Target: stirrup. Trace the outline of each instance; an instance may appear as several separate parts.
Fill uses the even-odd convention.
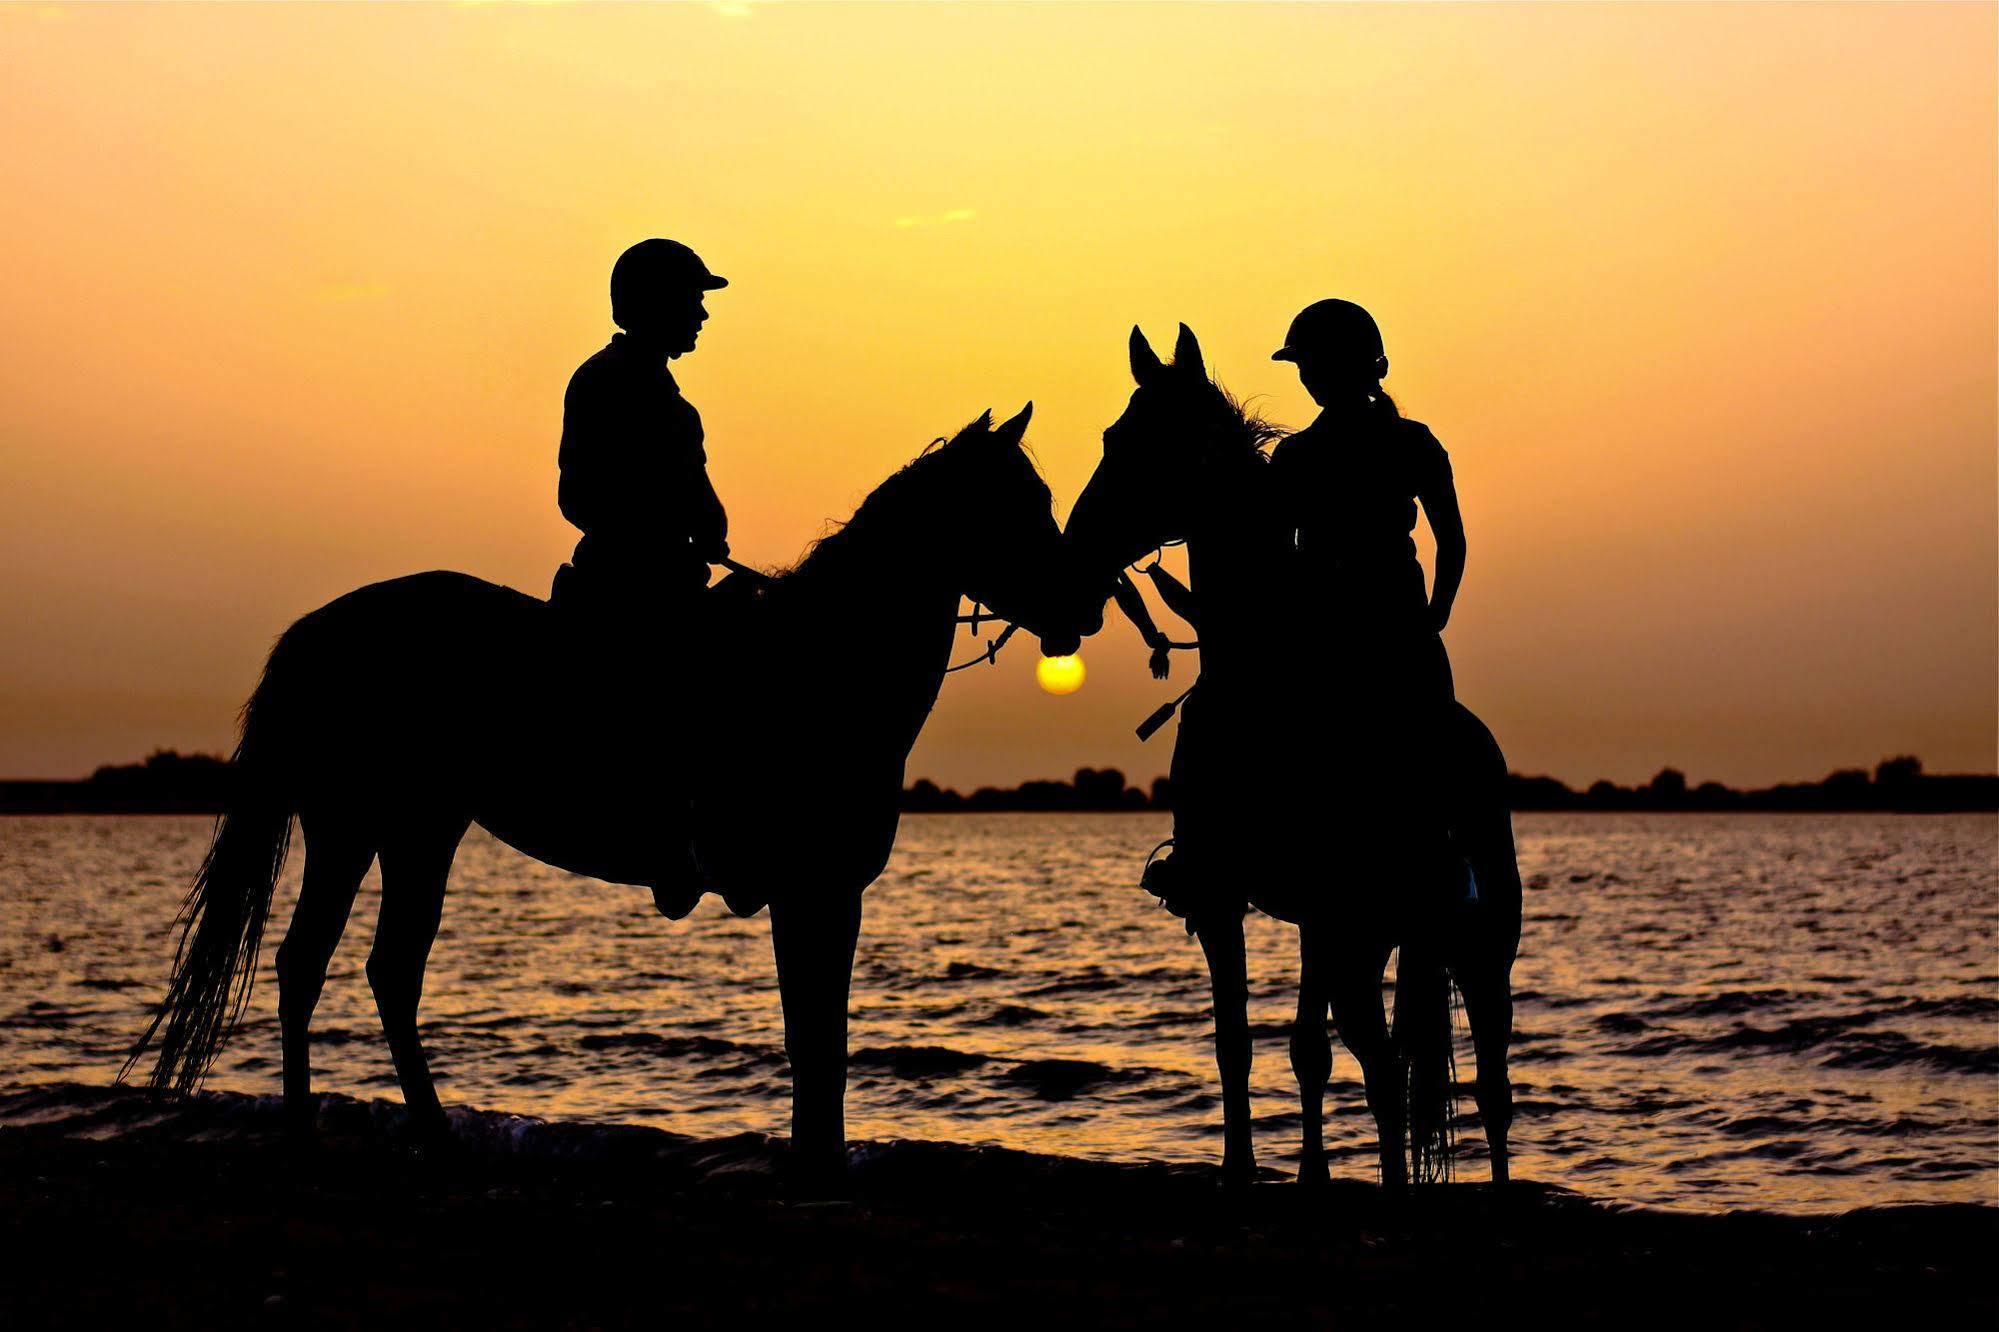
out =
[[[1140,886],[1163,901],[1171,895],[1172,887],[1178,880],[1179,873],[1174,861],[1175,839],[1169,838],[1156,845],[1148,855],[1141,874]]]
[[[1160,856],[1161,851],[1174,844],[1174,839],[1169,839],[1155,848],[1149,856],[1141,878],[1141,886],[1160,900],[1160,904],[1172,915],[1185,921],[1187,931],[1191,936],[1196,930],[1195,916],[1202,906],[1200,887],[1189,873],[1183,859],[1177,858],[1174,850]]]

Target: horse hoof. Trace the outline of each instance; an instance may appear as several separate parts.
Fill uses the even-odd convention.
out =
[[[796,1198],[821,1201],[847,1198],[851,1191],[847,1160],[844,1150],[836,1156],[815,1153],[809,1156],[795,1157],[789,1162],[785,1174],[787,1192]]]
[[[1296,1183],[1301,1189],[1314,1193],[1323,1191],[1330,1186],[1330,1174],[1325,1162],[1321,1160],[1315,1163],[1301,1163],[1296,1175]]]
[[[303,1146],[317,1143],[317,1098],[309,1095],[299,1102],[287,1102],[282,1109],[282,1125],[285,1138],[290,1144]]]
[[[663,886],[655,886],[652,890],[654,905],[659,914],[670,920],[679,921],[691,914],[700,901],[704,891],[699,888],[683,888]]]
[[[440,1111],[433,1115],[412,1115],[404,1126],[403,1145],[413,1159],[425,1162],[438,1162],[456,1153],[458,1144],[447,1117]]]

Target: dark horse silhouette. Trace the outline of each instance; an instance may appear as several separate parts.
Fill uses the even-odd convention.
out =
[[[1218,1066],[1224,1089],[1226,1173],[1239,1182],[1253,1173],[1243,914],[1245,902],[1301,928],[1301,982],[1290,1051],[1304,1112],[1300,1182],[1324,1181],[1323,1092],[1331,1071],[1326,1012],[1361,1065],[1378,1132],[1384,1184],[1399,1188],[1406,1180],[1405,1141],[1419,1150],[1419,1164],[1447,1164],[1451,983],[1464,995],[1478,1057],[1477,1098],[1496,1182],[1506,1181],[1511,1099],[1505,1061],[1511,1028],[1510,974],[1520,935],[1521,897],[1500,748],[1470,710],[1453,704],[1438,757],[1452,843],[1472,868],[1479,896],[1475,905],[1425,913],[1390,909],[1400,880],[1411,874],[1387,839],[1342,819],[1342,806],[1365,795],[1369,774],[1342,773],[1337,751],[1299,771],[1284,754],[1314,707],[1292,624],[1296,593],[1279,574],[1283,534],[1258,529],[1249,494],[1267,475],[1261,447],[1279,433],[1244,410],[1207,376],[1196,337],[1182,324],[1173,364],[1163,364],[1136,327],[1129,348],[1136,388],[1122,417],[1105,432],[1103,458],[1076,504],[1065,531],[1080,575],[1095,585],[1161,544],[1185,539],[1202,647],[1202,678],[1187,700],[1173,765],[1176,823],[1183,837],[1194,819],[1215,856],[1197,863],[1169,900],[1201,941],[1211,972]],[[1388,954],[1398,946],[1395,1032],[1388,1031],[1380,990]],[[1307,844],[1305,828],[1328,830],[1324,848]]]
[[[793,1158],[807,1169],[837,1169],[843,1158],[847,999],[863,891],[881,872],[894,842],[906,757],[942,686],[963,593],[1068,650],[1101,616],[1077,606],[1049,490],[1020,444],[1032,407],[995,429],[988,414],[898,471],[795,569],[770,581],[726,579],[711,598],[720,608],[692,646],[706,665],[648,689],[626,668],[593,677],[546,602],[466,575],[438,571],[363,587],[303,617],[281,636],[244,714],[234,794],[185,905],[180,945],[166,998],[131,1060],[156,1045],[153,1086],[189,1091],[202,1079],[247,999],[266,917],[296,815],[307,847],[301,892],[277,959],[286,1105],[301,1128],[313,1120],[307,1028],[360,881],[376,857],[382,862],[381,918],[366,969],[414,1128],[432,1136],[446,1130],[415,1019],[454,851],[471,822],[543,861],[596,877],[643,884],[673,850],[648,844],[655,790],[695,792],[695,855],[705,880],[742,913],[769,903],[793,1084]],[[813,800],[771,808],[769,791],[812,791]]]

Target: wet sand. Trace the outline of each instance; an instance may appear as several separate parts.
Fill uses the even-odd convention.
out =
[[[703,1141],[645,1128],[557,1123],[456,1111],[453,1150],[424,1157],[402,1143],[399,1106],[328,1097],[316,1147],[302,1152],[285,1141],[272,1099],[216,1094],[165,1107],[138,1093],[71,1085],[0,1092],[0,1327],[591,1327],[740,1325],[834,1316],[867,1324],[1236,1325],[1389,1319],[1402,1326],[1502,1319],[1558,1326],[1894,1326],[1944,1316],[1988,1326],[1999,1309],[1987,1263],[1999,1240],[1999,1208],[1959,1205],[1867,1208],[1838,1217],[1674,1214],[1612,1208],[1542,1184],[1521,1184],[1501,1196],[1478,1184],[1423,1190],[1402,1204],[1351,1180],[1313,1195],[1278,1180],[1226,1195],[1209,1168],[1089,1162],[944,1143],[856,1143],[846,1197],[814,1197],[787,1186],[782,1142],[754,1135]]]

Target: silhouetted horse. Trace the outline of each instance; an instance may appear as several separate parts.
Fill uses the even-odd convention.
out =
[[[1202,649],[1202,677],[1185,704],[1172,777],[1183,853],[1197,828],[1203,856],[1180,856],[1181,886],[1168,901],[1200,938],[1211,972],[1219,1070],[1224,1087],[1226,1172],[1239,1181],[1253,1172],[1243,914],[1245,902],[1301,928],[1301,981],[1290,1051],[1304,1112],[1300,1181],[1324,1180],[1323,1094],[1332,1066],[1325,1024],[1329,1005],[1341,1036],[1362,1065],[1386,1185],[1405,1182],[1405,1132],[1425,1165],[1444,1166],[1448,1126],[1451,978],[1464,996],[1478,1057],[1477,1096],[1496,1183],[1506,1181],[1511,1099],[1505,1061],[1511,1028],[1510,972],[1519,940],[1521,902],[1501,753],[1488,728],[1459,704],[1444,722],[1436,796],[1446,802],[1451,841],[1475,873],[1477,905],[1451,906],[1441,885],[1421,884],[1395,897],[1412,871],[1381,828],[1357,825],[1352,802],[1369,798],[1370,773],[1341,770],[1353,761],[1315,725],[1311,672],[1294,625],[1311,612],[1282,573],[1284,534],[1261,522],[1256,488],[1268,479],[1261,448],[1280,432],[1250,415],[1206,375],[1195,336],[1182,324],[1173,364],[1162,364],[1136,327],[1129,348],[1136,388],[1123,415],[1104,435],[1104,454],[1065,529],[1082,576],[1100,579],[1164,543],[1185,539]],[[1388,954],[1399,945],[1395,1032],[1388,1031],[1380,990]]]
[[[235,763],[238,787],[184,908],[180,946],[166,999],[132,1061],[157,1039],[154,1087],[196,1087],[247,1000],[264,923],[296,814],[307,845],[302,890],[277,958],[286,1108],[311,1123],[308,1026],[360,881],[376,857],[382,862],[381,914],[367,972],[413,1124],[426,1135],[446,1129],[417,1029],[417,1005],[456,846],[473,821],[534,857],[583,874],[640,884],[677,849],[648,844],[647,805],[695,793],[696,858],[705,880],[745,914],[768,902],[793,1080],[793,1154],[811,1170],[842,1160],[847,998],[863,890],[879,875],[894,844],[906,757],[937,696],[951,651],[961,592],[1074,650],[1074,625],[1100,625],[1095,609],[1078,610],[1048,489],[1020,444],[1032,407],[995,429],[988,414],[890,477],[794,570],[756,588],[732,579],[715,589],[715,622],[683,629],[685,667],[647,661],[645,672],[592,659],[544,601],[461,574],[434,572],[363,587],[303,617],[281,636],[245,712]]]

